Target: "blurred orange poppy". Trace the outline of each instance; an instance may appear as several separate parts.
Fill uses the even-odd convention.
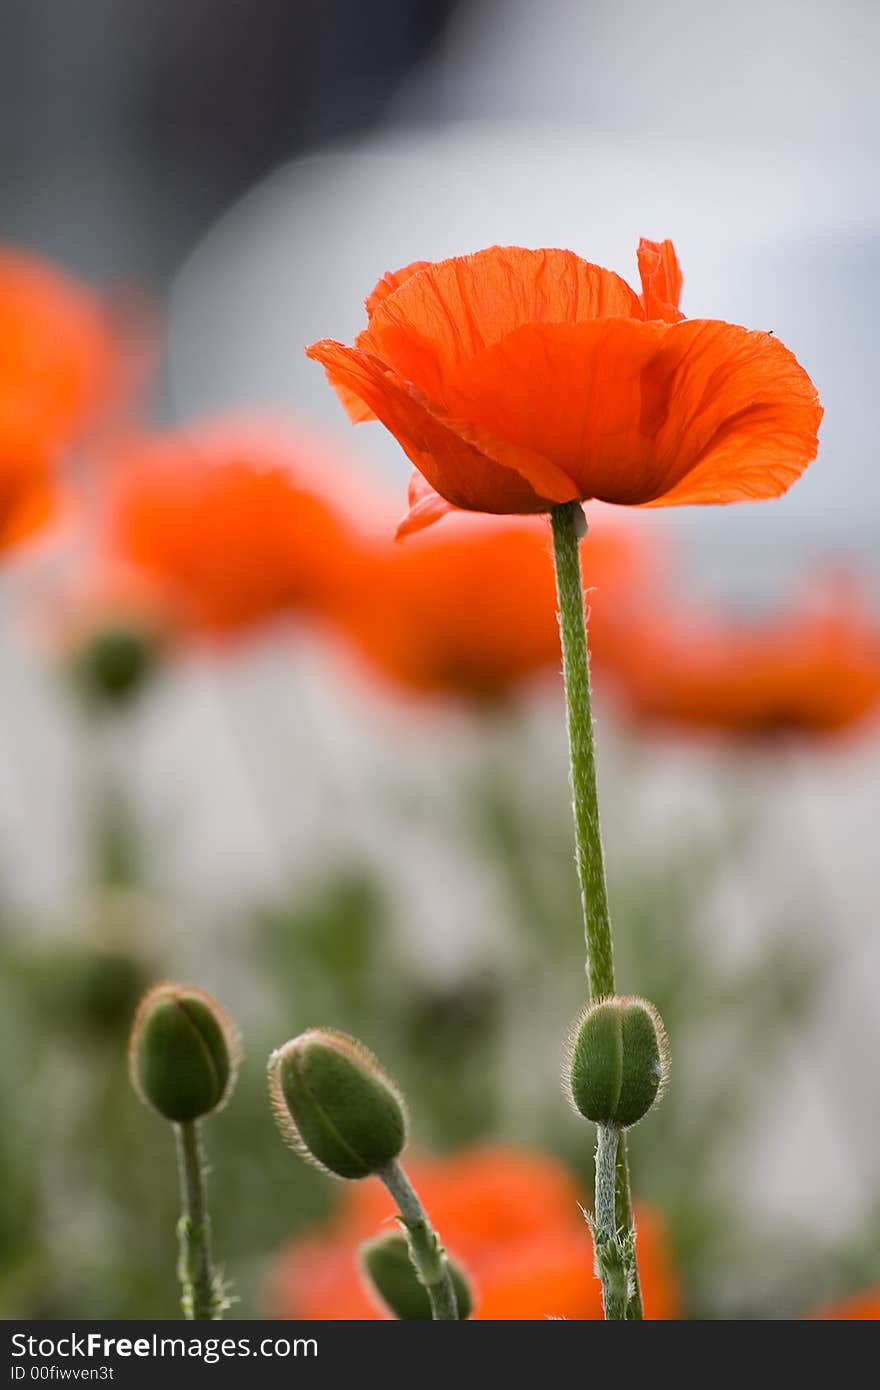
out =
[[[130,443],[116,454],[105,522],[109,556],[148,577],[162,593],[178,629],[228,636],[266,620],[297,612],[323,613],[335,603],[340,587],[351,584],[350,567],[357,562],[350,528],[340,512],[312,482],[313,463],[307,449],[278,431],[241,422],[225,422],[143,438]]]
[[[771,335],[712,320],[684,320],[677,306],[682,277],[671,242],[642,241],[638,256],[643,295],[639,296],[618,276],[567,251],[496,247],[434,264],[416,263],[380,282],[367,302],[369,321],[353,348],[325,339],[306,349],[323,366],[354,420],[377,418],[394,434],[424,481],[419,485],[401,534],[427,526],[451,507],[494,513],[539,513],[565,501],[595,499],[626,505],[718,503],[775,497],[787,490],[815,455],[822,411],[815,388],[790,351]]]
[[[114,345],[110,321],[99,298],[48,264],[17,251],[0,249],[0,545],[4,546],[38,526],[52,510],[56,484],[51,473],[61,453],[79,437],[103,402],[113,370]]]
[[[546,528],[535,518],[500,519],[458,514],[439,530],[415,537],[406,547],[382,542],[373,546],[340,619],[368,663],[403,690],[459,696],[479,702],[499,700],[527,678],[560,668],[553,571]],[[591,619],[591,646],[598,670],[613,639],[616,617],[633,598],[636,580],[645,570],[645,554],[632,530],[604,522],[593,528],[584,555],[587,587],[598,589],[609,602],[598,605]]]
[[[414,1161],[406,1166],[450,1253],[467,1269],[476,1287],[476,1317],[485,1320],[538,1320],[550,1316],[596,1321],[602,1318],[600,1289],[593,1273],[591,1240],[577,1201],[584,1199],[572,1177],[557,1161],[542,1153],[489,1145],[444,1159]],[[382,1318],[359,1272],[356,1252],[361,1241],[374,1235],[392,1219],[394,1208],[384,1188],[376,1181],[346,1185],[335,1222],[324,1233],[297,1241],[275,1259],[268,1292],[272,1316],[326,1320],[364,1320]],[[639,1255],[647,1317],[655,1319],[675,1319],[679,1308],[678,1288],[660,1218],[644,1209],[638,1213]]]
[[[822,1320],[880,1320],[880,1288],[879,1288],[827,1307],[813,1314],[814,1318]]]
[[[620,641],[615,658],[616,673],[626,707],[636,719],[751,735],[772,735],[782,733],[821,734],[843,729],[862,721],[880,707],[880,626],[856,597],[842,593],[829,595],[823,608],[803,607],[760,624],[713,623],[700,614],[643,613],[633,619],[628,641]]]

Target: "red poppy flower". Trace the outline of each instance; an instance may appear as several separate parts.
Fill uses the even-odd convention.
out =
[[[814,1318],[822,1320],[880,1320],[880,1287],[825,1308],[813,1314]]]
[[[855,725],[880,708],[880,626],[856,597],[841,592],[827,596],[823,608],[805,607],[756,625],[711,621],[699,614],[643,613],[630,622],[627,639],[620,642],[614,658],[621,691],[631,715],[646,722],[672,723],[742,735],[807,734],[829,733]]]
[[[349,528],[340,513],[312,483],[314,468],[309,449],[268,428],[231,422],[159,435],[131,443],[117,454],[106,523],[109,555],[143,573],[164,589],[179,628],[218,634],[238,633],[257,623],[297,611],[322,612],[334,602],[340,583],[350,584],[351,545]]]
[[[99,298],[42,261],[17,252],[0,250],[0,545],[5,545],[38,525],[52,509],[55,485],[51,472],[61,453],[83,432],[104,399],[112,369],[114,342],[108,319]]]
[[[367,302],[369,323],[352,348],[324,339],[306,350],[322,364],[354,420],[377,418],[394,434],[423,479],[401,533],[420,529],[452,507],[492,513],[539,513],[565,501],[595,499],[626,505],[717,503],[780,496],[815,457],[821,410],[815,388],[792,354],[774,336],[711,320],[684,320],[677,306],[682,278],[671,242],[642,242],[639,249],[640,297],[618,276],[564,250],[496,247],[434,264],[417,263],[382,280]]]
[[[499,700],[528,678],[560,668],[553,571],[546,530],[535,518],[500,519],[459,514],[442,528],[414,538],[406,547],[380,542],[371,548],[340,619],[369,664],[401,688],[412,691],[459,696],[479,702]],[[611,600],[598,606],[591,622],[591,646],[598,671],[614,635],[614,618],[632,598],[637,578],[644,574],[646,557],[631,530],[602,521],[592,529],[584,557],[586,584]]]
[[[602,1319],[601,1295],[593,1270],[590,1237],[577,1202],[584,1199],[567,1170],[546,1154],[489,1145],[443,1160],[423,1160],[406,1165],[450,1253],[470,1272],[476,1290],[476,1317],[485,1320],[528,1320],[556,1316],[574,1319]],[[391,1220],[394,1208],[380,1183],[369,1181],[345,1187],[337,1218],[325,1233],[296,1242],[276,1259],[270,1278],[269,1297],[273,1316],[321,1320],[377,1319],[382,1316],[367,1290],[357,1265],[357,1247]],[[655,1319],[674,1319],[679,1309],[678,1288],[659,1217],[643,1209],[638,1215],[639,1259],[647,1317]]]

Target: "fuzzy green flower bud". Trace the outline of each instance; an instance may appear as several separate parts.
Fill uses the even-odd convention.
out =
[[[233,1090],[238,1068],[238,1038],[233,1024],[218,1002],[208,993],[198,988],[163,982],[153,987],[142,999],[135,1016],[129,1047],[129,1064],[132,1081],[141,1098],[167,1120],[179,1123],[194,1121],[221,1108]]]
[[[607,998],[588,1005],[573,1027],[569,1045],[568,1066],[568,1084],[573,1105],[584,1117],[601,1125],[626,1128],[638,1122],[653,1105],[664,1083],[668,1068],[668,1055],[665,1031],[656,1009],[645,999],[630,996]]]
[[[355,1039],[334,1029],[320,1028],[303,1033],[273,1053],[269,1060],[269,1086],[273,1108],[282,1136],[303,1158],[344,1179],[361,1179],[382,1169],[398,1157],[406,1144],[407,1120],[404,1099],[368,1049]]]
[[[382,1302],[397,1320],[431,1320],[433,1315],[427,1290],[419,1279],[411,1258],[406,1237],[401,1233],[389,1232],[361,1245],[359,1253],[365,1273]],[[459,1320],[467,1319],[472,1312],[473,1300],[470,1285],[462,1269],[447,1257],[449,1272],[455,1293]]]

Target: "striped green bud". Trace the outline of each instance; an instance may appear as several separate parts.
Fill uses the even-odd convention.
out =
[[[283,1138],[306,1160],[339,1177],[359,1180],[382,1169],[398,1157],[407,1142],[407,1119],[404,1099],[371,1052],[357,1040],[337,1030],[321,1028],[304,1032],[273,1053],[269,1060],[269,1087],[273,1109]]]
[[[654,1104],[665,1081],[668,1068],[668,1052],[663,1024],[655,1008],[645,999],[630,996],[606,998],[589,1005],[574,1025],[569,1044],[567,1076],[572,1104],[584,1117],[598,1124],[624,1129],[638,1122]]]
[[[141,1098],[167,1120],[178,1123],[192,1122],[222,1108],[234,1088],[238,1065],[238,1038],[233,1024],[218,1002],[208,993],[195,987],[163,982],[153,987],[143,998],[136,1013],[129,1045],[129,1064],[132,1081]]]

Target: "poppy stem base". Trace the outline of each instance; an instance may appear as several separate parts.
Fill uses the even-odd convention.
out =
[[[576,859],[584,918],[590,998],[602,999],[615,993],[612,935],[600,826],[585,609],[579,543],[585,532],[584,514],[578,501],[556,505],[551,511],[551,519],[565,691],[575,834]],[[635,1255],[635,1240],[625,1137],[620,1132],[616,1146],[616,1223],[632,1246],[632,1277],[625,1318],[636,1321],[643,1317],[641,1294]]]

